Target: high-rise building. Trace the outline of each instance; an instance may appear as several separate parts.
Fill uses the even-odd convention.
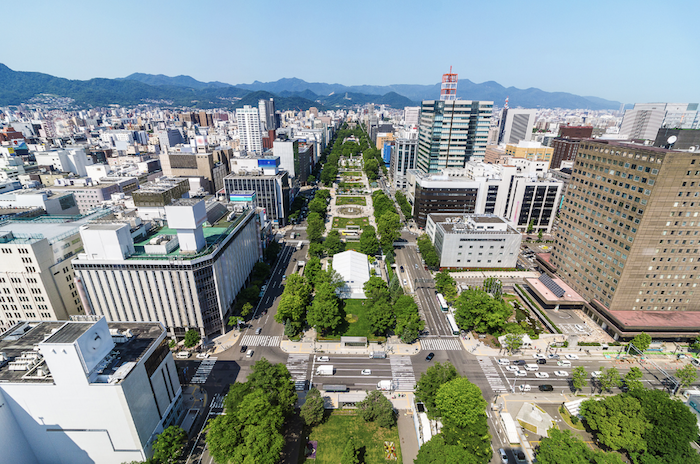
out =
[[[236,110],[236,116],[241,145],[246,151],[253,152],[259,154],[263,154],[262,144],[261,121],[258,108],[254,108],[249,105],[243,107]]]
[[[261,99],[258,104],[259,114],[260,121],[263,126],[262,131],[268,131],[277,129],[275,118],[275,108],[274,99],[270,98],[269,100]]]
[[[700,300],[693,297],[700,274],[698,262],[698,228],[700,224],[700,153],[682,152],[624,142],[584,140],[580,144],[569,185],[559,215],[559,224],[552,259],[562,280],[591,303],[587,309],[609,332],[627,337],[641,330],[676,337],[695,337],[700,329]]]
[[[404,126],[411,127],[417,127],[419,123],[420,107],[404,107]]]
[[[155,439],[167,426],[179,424],[184,414],[183,392],[163,325],[152,322],[124,323],[109,323],[104,318],[94,321],[49,322],[31,321],[18,323],[0,337],[0,405],[0,423],[3,431],[0,442],[4,462],[22,464],[59,463],[96,463],[113,464],[148,460],[153,454],[152,446]]]
[[[228,174],[229,170],[230,159],[233,153],[231,149],[219,149],[208,152],[200,152],[170,151],[160,154],[160,160],[163,174],[168,177],[200,177],[204,178],[204,189],[210,193],[215,193],[223,188],[223,178]]]
[[[659,128],[678,129],[700,129],[700,114],[697,103],[648,103],[646,104],[635,104],[633,109],[626,110],[621,124],[620,133],[632,139],[655,140]]]
[[[562,161],[570,161],[575,160],[579,145],[581,141],[579,139],[559,138],[555,138],[552,142],[552,154],[550,166],[550,169],[558,169],[561,167]]]
[[[425,173],[435,173],[447,168],[462,168],[470,160],[478,161],[483,159],[485,154],[493,102],[487,101],[452,100],[453,101],[430,100],[422,102],[419,129],[417,167]]]
[[[405,190],[407,186],[407,171],[416,168],[416,159],[418,143],[417,135],[417,131],[404,131],[400,132],[392,148],[390,161],[389,172],[393,187],[397,189]]]
[[[593,126],[559,126],[559,137],[566,138],[579,139],[588,138],[592,138],[593,134]]]
[[[537,110],[533,109],[507,108],[506,106],[502,111],[499,127],[498,144],[516,144],[522,141],[530,141],[536,116]]]

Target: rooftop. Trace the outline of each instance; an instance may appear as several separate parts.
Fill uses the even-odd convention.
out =
[[[578,303],[583,304],[587,301],[577,293],[574,290],[558,277],[553,277],[552,280],[564,293],[561,297],[557,296],[542,280],[535,278],[526,278],[525,280],[530,288],[532,288],[545,302],[554,304],[563,303]]]
[[[0,222],[0,233],[7,232],[11,232],[13,236],[12,240],[23,241],[23,243],[32,243],[45,238],[51,243],[71,235],[79,233],[79,228],[83,225],[93,220],[100,219],[112,212],[107,209],[100,209],[93,211],[86,215],[74,216],[69,216],[47,215],[29,218],[11,218],[4,221]]]

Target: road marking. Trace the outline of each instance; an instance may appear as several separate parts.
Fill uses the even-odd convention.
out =
[[[286,366],[299,391],[305,389],[307,377],[309,359],[310,355],[308,354],[289,354]]]
[[[194,383],[201,384],[205,383],[213,368],[218,358],[214,357],[210,357],[202,361],[199,366],[197,370],[190,381],[190,383]]]
[[[397,391],[413,391],[416,381],[410,356],[390,356],[390,362],[392,374],[392,379],[395,383]]]
[[[281,336],[274,336],[252,335],[244,335],[241,340],[240,345],[253,346],[268,346],[272,347],[275,346],[279,346],[281,342]]]
[[[508,388],[505,386],[501,377],[491,358],[487,357],[477,357],[480,366],[485,375],[486,379],[494,393],[503,393],[508,392]]]
[[[429,339],[421,339],[420,342],[422,350],[430,350],[453,351],[462,351],[462,345],[459,340],[454,338],[448,339],[431,338]]]

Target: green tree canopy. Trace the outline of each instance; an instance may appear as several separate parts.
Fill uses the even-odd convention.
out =
[[[623,464],[621,457],[615,453],[606,453],[602,451],[593,451],[588,445],[578,438],[572,435],[569,430],[562,431],[556,428],[551,428],[548,432],[548,436],[542,439],[536,456],[538,464],[609,464]]]
[[[573,369],[572,374],[572,385],[575,391],[579,391],[583,389],[586,384],[588,376],[584,366],[578,366]]]
[[[340,234],[338,230],[332,230],[328,233],[324,242],[324,246],[328,255],[332,256],[345,250],[345,243],[341,242]]]
[[[504,342],[504,347],[511,353],[518,351],[522,347],[523,343],[523,334],[516,334],[510,333],[505,335]]]
[[[267,400],[274,406],[278,406],[282,414],[286,417],[292,412],[297,399],[293,381],[287,367],[281,363],[271,364],[267,359],[263,357],[252,366],[252,372],[248,375],[248,379],[247,383],[255,390],[261,390],[266,392]]]
[[[437,268],[440,264],[440,258],[437,253],[429,237],[425,234],[418,237],[417,242],[418,247],[424,261],[425,261],[426,265],[432,268]]]
[[[308,311],[307,320],[310,326],[314,326],[323,333],[330,331],[335,330],[342,321],[342,317],[338,298],[335,293],[335,290],[330,283],[322,283],[316,287],[316,292],[311,306]]]
[[[200,332],[195,329],[189,329],[185,334],[184,343],[184,347],[191,348],[195,346],[200,342],[201,338]]]
[[[311,243],[320,243],[322,240],[322,235],[325,230],[325,226],[323,218],[317,213],[309,213],[307,220],[307,235]]]
[[[377,254],[379,250],[379,243],[377,239],[375,230],[373,226],[365,226],[360,236],[359,247],[360,252],[368,255],[373,256]]]
[[[393,308],[396,319],[396,327],[395,332],[401,339],[405,343],[412,343],[417,339],[419,334],[425,327],[425,322],[421,319],[418,307],[412,296],[408,295],[401,295],[396,298]]]
[[[475,330],[480,333],[486,333],[493,334],[502,331],[506,323],[507,319],[511,317],[513,310],[508,304],[501,300],[496,300],[482,290],[469,289],[462,292],[454,305],[457,309],[455,313],[455,319],[459,327],[466,330]]]
[[[445,270],[442,270],[435,275],[436,288],[444,297],[449,303],[454,303],[457,297],[457,289],[456,282],[449,272]]]
[[[682,388],[688,387],[697,380],[698,376],[697,369],[691,364],[686,364],[685,366],[677,370],[675,375],[680,382]]]
[[[300,416],[308,427],[314,427],[322,422],[324,415],[324,401],[318,389],[312,387],[307,393],[305,401],[300,410]]]
[[[641,388],[643,388],[643,385],[641,381],[643,377],[643,373],[640,368],[634,366],[624,375],[624,381],[627,386],[630,390]]]
[[[379,219],[377,223],[377,229],[380,236],[380,243],[383,250],[393,249],[393,244],[400,236],[400,232],[401,226],[398,214],[392,211],[386,211]]]
[[[285,289],[280,300],[277,311],[274,317],[277,322],[283,324],[288,320],[300,331],[306,317],[306,313],[311,295],[311,286],[304,277],[297,274],[292,274],[287,279]]]
[[[438,434],[432,438],[420,448],[414,464],[477,464],[481,462],[460,445],[447,445],[442,434]]]
[[[651,336],[643,332],[636,336],[635,336],[631,342],[637,349],[643,352],[647,350],[651,344],[652,340]],[[632,353],[635,354],[637,353]]]
[[[187,434],[183,429],[176,425],[172,425],[167,428],[160,434],[157,437],[153,444],[153,450],[154,452],[153,459],[159,463],[170,464],[175,463],[178,459],[187,440]]]
[[[440,363],[438,362],[429,367],[425,373],[420,376],[415,393],[416,398],[423,402],[426,407],[428,417],[432,419],[438,418],[440,415],[435,402],[439,388],[448,382],[459,377],[455,367],[450,362]]]
[[[626,395],[618,395],[605,398],[599,401],[589,400],[582,403],[580,413],[586,420],[587,425],[596,433],[599,441],[613,450],[625,450],[629,452],[644,452],[646,448],[646,443],[642,436],[652,426],[644,415],[639,399]]]
[[[365,399],[356,404],[362,418],[368,422],[375,422],[381,427],[390,428],[396,424],[396,416],[394,412],[392,403],[386,398],[382,392],[375,390],[369,393]]]
[[[322,265],[319,257],[315,256],[311,256],[307,262],[304,269],[304,275],[307,277],[308,281],[314,285],[316,285],[316,278],[319,273],[322,272]]]
[[[343,453],[341,457],[341,464],[360,464],[360,451],[355,439],[352,435],[348,438]]]

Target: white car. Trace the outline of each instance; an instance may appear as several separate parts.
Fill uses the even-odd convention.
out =
[[[536,374],[535,372],[535,377],[540,378],[549,378],[549,374],[545,372],[537,372]]]
[[[577,355],[573,354],[567,354],[565,357],[570,360],[577,360],[580,358]]]
[[[567,371],[563,371],[559,370],[554,372],[555,376],[562,377],[566,377],[568,376],[568,372]]]
[[[557,354],[551,353],[547,355],[548,360],[549,359],[559,359],[559,355]]]
[[[533,358],[536,359],[546,359],[546,356],[540,353],[535,353],[534,355],[533,353]]]
[[[510,360],[505,358],[500,358],[502,359],[498,359],[497,363],[500,365],[507,366],[511,365],[510,364]]]
[[[516,377],[525,377],[527,376],[527,372],[523,370],[517,370],[519,371],[515,371],[514,373]]]
[[[602,372],[600,371],[594,371],[591,373],[591,377],[593,378],[597,378],[601,376],[602,374]]]
[[[371,373],[372,373],[370,369],[363,369],[361,372],[362,375],[371,375]]]
[[[524,384],[519,386],[519,390],[522,392],[527,392],[531,391],[531,386],[528,384]]]
[[[512,372],[516,372],[520,370],[519,367],[510,365],[505,367],[506,370]]]
[[[201,359],[205,359],[209,357],[211,355],[208,353],[198,353],[196,356],[196,358]]]

